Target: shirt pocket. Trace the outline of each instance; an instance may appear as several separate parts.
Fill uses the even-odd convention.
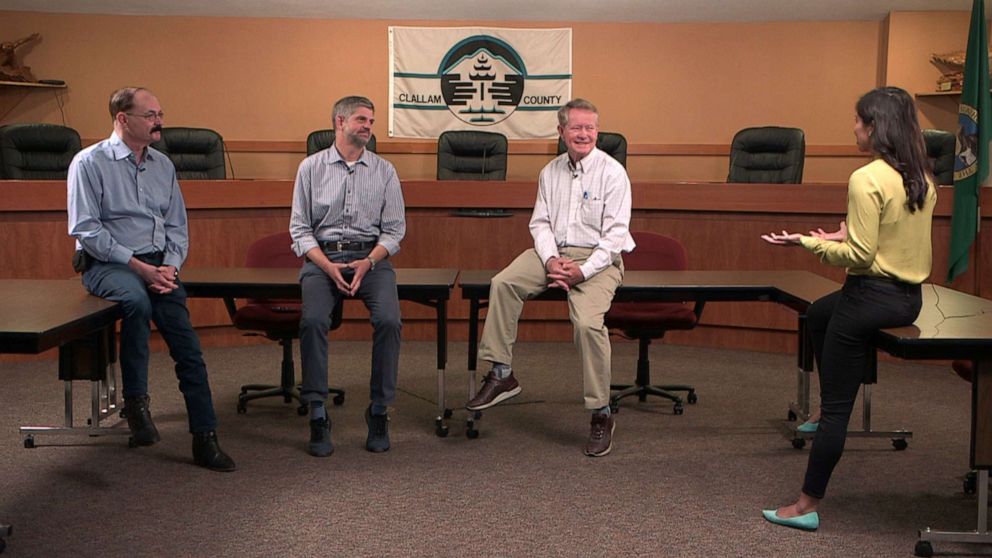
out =
[[[604,208],[604,202],[601,200],[588,200],[583,200],[580,209],[580,221],[584,224],[598,229],[602,223]]]

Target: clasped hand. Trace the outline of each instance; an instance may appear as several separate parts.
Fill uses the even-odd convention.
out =
[[[178,273],[175,267],[171,265],[155,266],[145,263],[135,259],[131,265],[146,284],[148,289],[154,293],[163,295],[170,293],[178,288]]]
[[[355,296],[361,284],[364,275],[368,272],[371,267],[370,262],[366,259],[360,259],[347,263],[341,263],[329,262],[331,269],[325,271],[335,284],[338,289],[349,296]],[[354,271],[350,281],[346,280],[344,275],[350,273],[350,269]]]
[[[571,287],[583,280],[584,276],[578,264],[569,258],[561,257],[549,259],[546,267],[549,288],[560,288],[567,292],[569,291]]]

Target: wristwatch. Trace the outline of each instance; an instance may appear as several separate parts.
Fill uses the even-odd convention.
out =
[[[374,269],[376,265],[377,261],[371,256],[367,256],[367,260],[369,261],[370,265],[370,271]]]

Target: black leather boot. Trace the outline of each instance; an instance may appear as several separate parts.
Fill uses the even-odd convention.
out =
[[[219,446],[215,430],[206,432],[193,433],[193,438],[192,447],[195,464],[215,471],[226,472],[234,471],[236,467],[235,463]]]
[[[152,420],[149,409],[150,398],[147,394],[141,396],[126,398],[123,412],[127,419],[128,426],[131,432],[131,438],[130,442],[134,445],[143,446],[151,445],[160,440],[160,436]]]

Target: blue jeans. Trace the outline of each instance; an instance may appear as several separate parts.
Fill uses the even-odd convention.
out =
[[[831,475],[843,452],[850,416],[869,361],[869,351],[875,350],[871,342],[878,329],[911,325],[920,313],[922,298],[920,285],[912,285],[892,280],[863,276],[848,276],[841,291],[828,295],[813,303],[807,313],[807,322],[813,343],[814,354],[819,372],[821,391],[821,418],[812,444],[802,492],[812,497],[823,498]]]
[[[124,397],[129,398],[148,394],[148,375],[150,322],[154,322],[167,345],[175,365],[175,371],[187,408],[190,433],[205,432],[216,429],[217,422],[199,340],[191,324],[186,303],[186,292],[182,285],[170,293],[162,295],[150,292],[143,280],[125,264],[95,262],[83,275],[83,285],[91,294],[120,303],[123,311],[120,340],[120,359]]]

